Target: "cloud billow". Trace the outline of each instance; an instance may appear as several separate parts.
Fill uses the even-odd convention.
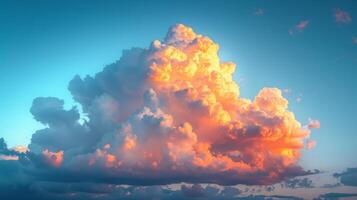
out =
[[[68,110],[64,109],[62,100],[52,97],[39,97],[34,100],[31,111],[35,119],[44,124],[46,128],[37,131],[33,135],[29,146],[30,152],[24,155],[30,163],[23,167],[33,177],[40,180],[46,180],[71,182],[82,181],[135,185],[153,185],[185,182],[192,183],[214,183],[224,185],[244,184],[251,185],[268,185],[291,177],[312,173],[304,171],[297,163],[304,147],[304,140],[310,135],[310,130],[299,123],[288,109],[288,102],[278,88],[263,88],[252,101],[239,96],[239,87],[232,77],[235,70],[235,64],[230,62],[221,62],[218,56],[219,45],[207,37],[195,33],[191,28],[179,24],[172,27],[163,41],[156,40],[147,48],[135,48],[124,51],[120,60],[107,66],[93,77],[87,76],[83,78],[76,76],[70,81],[68,88],[74,98],[82,107],[87,118],[84,123],[79,123],[79,111],[74,107]],[[201,195],[199,191],[192,192],[192,188],[183,188],[188,194]]]

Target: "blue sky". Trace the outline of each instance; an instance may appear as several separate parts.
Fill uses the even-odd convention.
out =
[[[168,28],[177,23],[182,23],[192,27],[196,32],[205,34],[220,44],[220,55],[222,60],[236,62],[237,68],[234,78],[240,83],[242,96],[252,98],[264,87],[275,87],[291,90],[285,95],[289,100],[289,106],[301,123],[308,124],[308,118],[318,119],[321,123],[321,128],[312,132],[312,139],[317,140],[317,146],[312,150],[305,152],[301,162],[304,167],[311,169],[338,170],[357,165],[357,151],[355,147],[357,139],[356,122],[357,78],[357,45],[353,41],[353,37],[357,37],[357,2],[352,0],[334,1],[180,1],[173,2],[163,1],[87,1],[11,1],[1,0],[0,6],[0,92],[2,97],[0,103],[0,137],[4,137],[10,146],[30,143],[31,135],[43,125],[35,121],[29,111],[33,99],[39,96],[54,96],[63,99],[67,108],[76,105],[67,89],[68,83],[76,74],[83,76],[88,74],[92,75],[99,71],[106,65],[119,59],[122,50],[134,47],[147,47],[153,39],[163,39]],[[333,15],[337,8],[347,12],[353,19],[347,23],[337,23]],[[288,31],[304,20],[309,20],[308,26],[301,31],[296,30],[292,35]],[[254,13],[261,8],[263,12],[260,16]]]

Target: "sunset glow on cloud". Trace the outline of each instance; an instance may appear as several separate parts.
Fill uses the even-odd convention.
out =
[[[126,1],[30,1],[0,1],[0,94],[0,200],[209,200],[352,199],[357,197],[356,99],[357,73],[357,0],[279,1],[245,0],[145,1],[134,0]]]
[[[278,88],[263,88],[252,101],[239,96],[239,85],[231,78],[237,67],[233,62],[222,62],[218,56],[219,45],[209,38],[196,33],[189,27],[179,24],[172,27],[163,41],[155,40],[148,49],[135,48],[123,52],[120,60],[108,66],[94,77],[87,76],[83,79],[77,76],[70,82],[69,87],[74,99],[82,105],[84,113],[88,118],[83,124],[79,123],[79,114],[76,108],[64,110],[63,101],[52,97],[35,99],[31,111],[35,119],[49,127],[38,131],[32,137],[32,142],[29,146],[31,154],[39,155],[45,165],[68,175],[69,180],[75,174],[85,180],[91,180],[100,175],[100,181],[139,185],[164,184],[183,182],[198,183],[215,183],[224,185],[239,184],[271,184],[293,176],[309,174],[297,165],[305,140],[311,132],[302,126],[295,118],[294,114],[288,110],[288,102]]]
[[[308,26],[310,22],[309,20],[302,20],[304,21],[300,21],[297,25],[296,24],[293,28],[289,29],[289,34],[292,35],[296,33],[297,32],[303,32]]]

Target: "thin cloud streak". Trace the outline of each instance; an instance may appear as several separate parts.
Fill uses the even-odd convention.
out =
[[[310,22],[309,20],[302,20],[304,21],[300,21],[297,25],[296,24],[293,28],[289,29],[289,34],[292,35],[298,32],[302,33],[300,32],[302,32],[309,26]]]

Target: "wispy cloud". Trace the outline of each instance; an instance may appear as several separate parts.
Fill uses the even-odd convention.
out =
[[[301,21],[292,28],[289,29],[289,34],[292,35],[296,33],[297,32],[302,32],[307,28],[310,23],[310,21],[308,20],[304,20],[302,21]]]
[[[264,10],[260,8],[256,9],[254,13],[256,16],[260,16],[264,14]]]
[[[357,36],[352,38],[352,42],[357,45]]]
[[[300,23],[296,25],[296,29],[300,31],[302,31],[308,26],[309,22],[308,20],[304,20],[306,21],[301,21]]]
[[[282,90],[283,94],[290,94],[292,92],[291,89],[287,88],[286,88]]]
[[[352,22],[352,18],[349,13],[345,11],[340,9],[336,9],[334,12],[334,14],[335,22],[339,24],[348,24]]]

